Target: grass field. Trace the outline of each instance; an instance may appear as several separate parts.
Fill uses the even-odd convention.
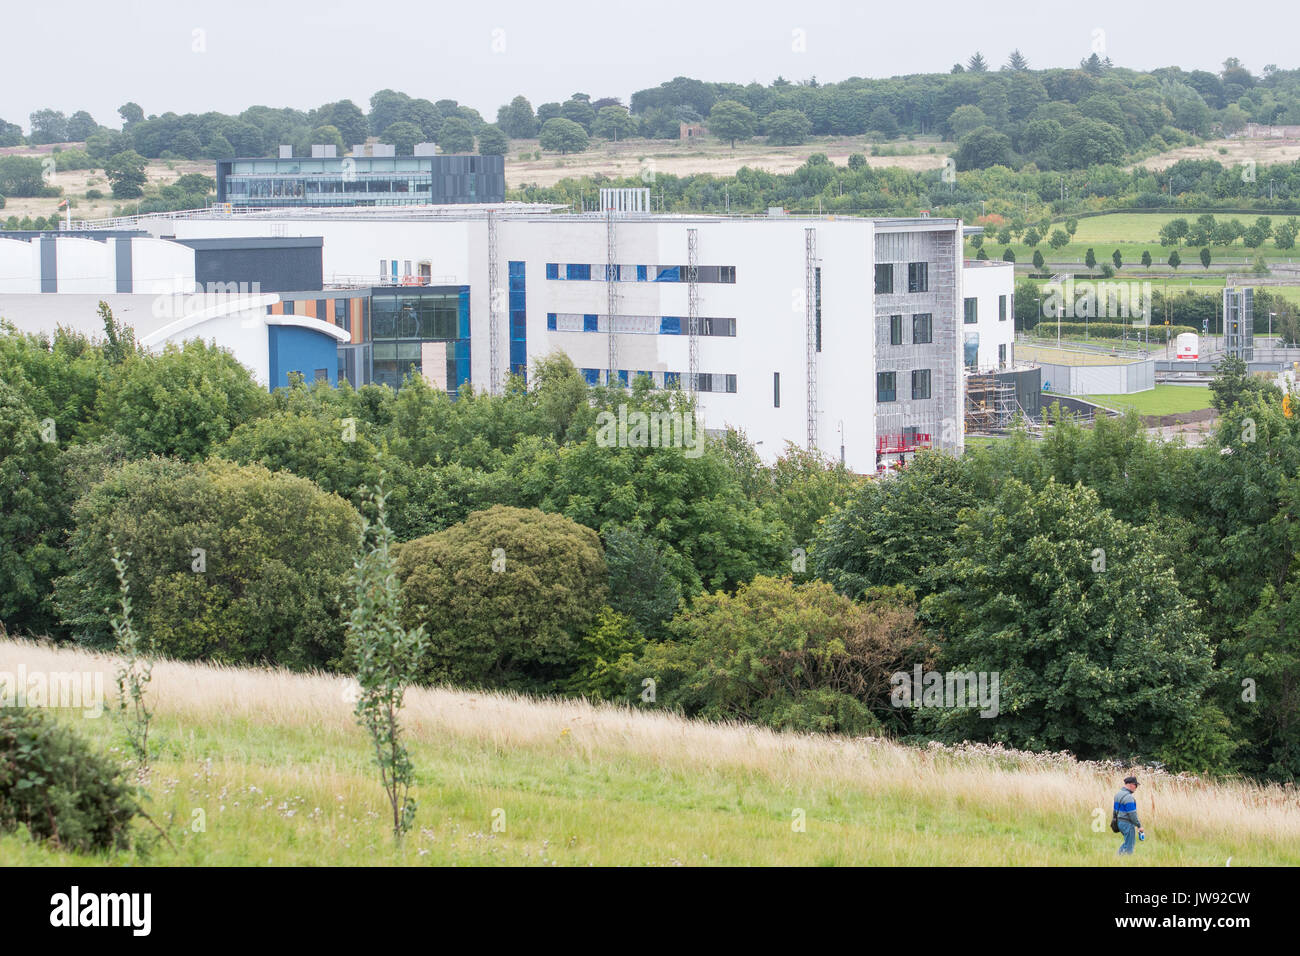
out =
[[[1159,230],[1174,218],[1196,219],[1197,213],[1175,212],[1166,213],[1115,213],[1078,219],[1078,227],[1068,246],[1059,250],[1053,249],[1044,241],[1039,247],[1049,267],[1054,263],[1075,264],[1082,272],[1087,249],[1093,248],[1098,264],[1110,262],[1113,251],[1119,249],[1123,265],[1116,277],[1123,278],[1125,272],[1152,272],[1175,281],[1215,280],[1214,273],[1230,266],[1233,271],[1247,270],[1258,254],[1275,263],[1300,263],[1300,249],[1278,250],[1272,237],[1257,249],[1248,249],[1239,241],[1229,246],[1210,246],[1212,259],[1209,273],[1199,263],[1199,248],[1178,246],[1181,264],[1176,271],[1166,264],[1173,247],[1162,247],[1159,242]],[[1015,255],[1018,266],[1024,268],[1032,264],[1034,249],[1023,243],[1012,242],[1009,247]],[[1218,213],[1216,219],[1239,219],[1247,227],[1260,216],[1239,213]],[[985,241],[984,248],[990,258],[1000,260],[1007,246]],[[1140,263],[1144,250],[1151,254],[1153,264],[1149,269]],[[974,257],[978,252],[967,240],[964,255]],[[1224,264],[1223,259],[1248,260],[1244,263]],[[1277,223],[1277,216],[1263,216],[1270,220],[1270,228]],[[1223,280],[1221,273],[1216,280],[1221,288]],[[1063,227],[1060,223],[1053,223],[1052,230]]]
[[[447,690],[411,691],[404,719],[418,776],[417,830],[394,849],[375,770],[338,678],[164,663],[154,669],[158,755],[149,782],[150,814],[168,828],[177,850],[157,846],[143,862],[155,864],[272,864],[741,865],[746,864],[1115,865],[1117,839],[1104,827],[1119,774],[1065,759],[904,748],[886,742],[780,734],[744,726],[695,723],[662,713]],[[1234,782],[1214,783],[1148,773],[1139,800],[1148,836],[1131,865],[1281,865],[1300,865],[1300,794]],[[0,641],[0,672],[14,672],[20,660],[30,672],[100,669],[111,687],[111,662],[80,652]],[[11,864],[136,863],[135,853],[76,859],[13,834],[0,837],[0,861]],[[108,716],[96,720],[66,715],[103,747],[120,745],[120,732]]]
[[[1015,346],[1015,356],[1019,361],[1074,366],[1120,365],[1140,361],[1141,357],[1128,355],[1112,355],[1108,353],[1054,348],[1049,345],[1025,344],[1017,342]]]
[[[1152,390],[1122,395],[1091,395],[1079,396],[1084,400],[1119,410],[1132,408],[1142,415],[1164,415],[1184,413],[1210,408],[1212,395],[1209,388],[1204,386],[1158,385]]]

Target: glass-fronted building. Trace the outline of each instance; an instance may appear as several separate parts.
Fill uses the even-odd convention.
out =
[[[423,376],[429,384],[456,396],[461,385],[470,380],[470,294],[468,286],[395,287],[377,286],[367,289],[281,294],[281,301],[266,307],[269,315],[298,315],[321,319],[348,331],[351,341],[338,346],[337,377],[356,387],[373,382],[397,388],[411,371]]]
[[[217,201],[239,207],[295,207],[494,203],[505,201],[504,156],[437,155],[429,156],[270,158],[222,160],[217,162]]]

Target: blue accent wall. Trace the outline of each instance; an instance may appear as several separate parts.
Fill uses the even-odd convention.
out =
[[[333,337],[325,333],[299,327],[268,326],[269,370],[270,388],[287,387],[289,372],[300,371],[309,385],[316,379],[316,370],[324,369],[330,385],[338,385],[338,343]]]
[[[525,263],[521,261],[509,261],[508,266],[509,298],[509,354],[510,374],[527,378],[526,317],[526,290]]]
[[[470,292],[468,286],[462,286],[459,291],[458,302],[458,339],[456,343],[456,382],[455,387],[458,393],[460,386],[471,379],[470,365],[471,347],[470,318]]]

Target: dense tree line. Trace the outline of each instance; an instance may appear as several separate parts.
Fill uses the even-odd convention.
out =
[[[618,409],[690,416],[689,397],[639,379],[629,388],[590,388],[565,356],[548,357],[497,397],[464,388],[455,400],[412,375],[401,389],[293,384],[267,395],[227,352],[197,342],[146,354],[104,308],[105,336],[0,334],[0,616],[6,628],[107,649],[114,640],[106,614],[117,588],[111,549],[129,554],[136,618],[167,657],[333,669],[347,659],[342,591],[378,481],[386,483],[406,625],[428,635],[416,672],[423,681],[595,698],[801,730],[948,740],[970,739],[1292,781],[1300,770],[1300,631],[1294,625],[1300,551],[1296,522],[1300,426],[1276,390],[1229,366],[1214,383],[1219,429],[1203,450],[1149,439],[1138,418],[1054,426],[1040,442],[1024,434],[958,459],[926,454],[889,479],[864,479],[794,447],[769,466],[733,431],[696,448],[602,440],[601,414]],[[1001,676],[999,709],[899,707],[893,675],[915,669]]]
[[[768,85],[709,82],[682,77],[634,93],[625,107],[618,98],[575,93],[563,102],[531,103],[523,93],[499,108],[493,128],[475,111],[451,99],[430,100],[387,89],[373,94],[367,111],[347,99],[308,110],[253,106],[236,115],[218,113],[149,115],[133,101],[120,107],[121,131],[105,128],[83,110],[70,115],[48,108],[31,113],[26,141],[35,144],[85,141],[91,154],[106,156],[131,148],[145,157],[218,158],[271,155],[279,144],[335,143],[346,149],[372,135],[407,144],[412,134],[459,152],[487,129],[512,139],[537,137],[550,120],[563,119],[600,138],[678,138],[680,123],[706,123],[714,133],[732,141],[761,133],[782,142],[797,142],[809,135],[940,135],[962,143],[959,155],[965,168],[1032,161],[1040,168],[1069,169],[1116,162],[1135,150],[1159,151],[1194,138],[1239,131],[1247,124],[1300,124],[1300,71],[1265,66],[1258,76],[1230,57],[1219,73],[1168,66],[1146,72],[1119,68],[1094,56],[1075,68],[1032,69],[1025,57],[1015,50],[1002,69],[992,71],[978,54],[948,74],[920,74],[882,79],[852,77],[837,83],[792,82],[780,77]],[[20,126],[0,119],[0,145],[17,145],[24,139]]]

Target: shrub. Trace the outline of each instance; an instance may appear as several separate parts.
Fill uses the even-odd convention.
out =
[[[547,690],[574,671],[581,636],[591,627],[607,596],[606,569],[596,533],[562,516],[528,509],[497,506],[473,514],[461,524],[401,545],[397,552],[398,573],[403,582],[404,626],[427,625],[431,646],[420,673],[423,680],[526,690]]]
[[[335,666],[344,648],[339,592],[354,551],[361,520],[352,505],[297,476],[218,461],[198,465],[158,458],[129,463],[113,471],[74,506],[75,526],[68,543],[70,573],[55,582],[55,604],[78,640],[91,646],[112,648],[107,608],[116,603],[118,590],[108,542],[111,536],[123,553],[130,553],[136,625],[153,639],[157,655],[234,664],[269,663],[298,668]]]
[[[24,825],[34,839],[48,841],[61,848],[82,852],[127,848],[131,842],[130,824],[140,809],[121,766],[91,749],[81,738],[46,713],[29,708],[0,708],[0,831],[12,831]]]
[[[878,735],[889,724],[901,729],[904,715],[890,704],[891,675],[925,661],[933,654],[922,637],[911,592],[901,588],[871,590],[862,603],[854,603],[821,580],[795,586],[790,580],[759,576],[732,595],[722,592],[702,596],[670,623],[675,640],[647,648],[643,657],[627,668],[626,692],[635,698],[647,678],[655,682],[657,702],[691,715],[717,720],[742,720],[781,729]]]

